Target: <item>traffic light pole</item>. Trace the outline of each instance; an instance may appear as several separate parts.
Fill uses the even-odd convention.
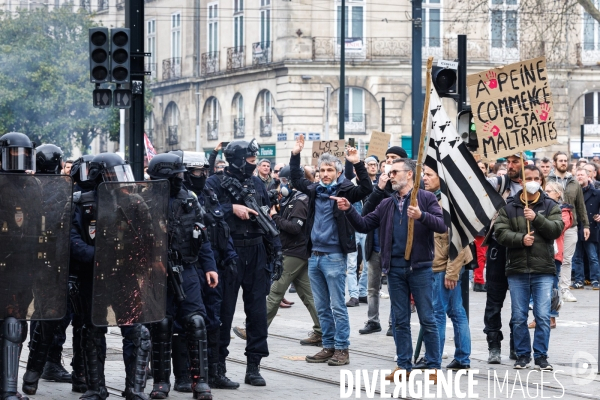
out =
[[[339,140],[345,139],[345,112],[346,108],[345,101],[345,43],[346,37],[345,33],[346,29],[346,11],[345,0],[341,0],[341,5],[340,38],[340,89],[338,97],[339,99],[338,122],[339,136]]]
[[[143,181],[144,175],[144,75],[144,0],[129,0],[125,2],[125,21],[126,27],[130,28],[130,49],[131,53],[130,62],[131,88],[133,94],[131,108],[127,111],[129,137],[126,157],[130,162],[134,176],[137,181]]]
[[[412,35],[412,122],[412,152],[413,158],[416,158],[419,152],[423,106],[422,81],[422,0],[412,0],[412,22],[413,26]]]
[[[457,81],[458,103],[458,113],[467,109],[467,89],[466,85],[467,67],[467,35],[458,35],[458,60],[459,64],[457,74],[458,72]]]

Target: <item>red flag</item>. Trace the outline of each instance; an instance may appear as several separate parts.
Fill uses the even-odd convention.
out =
[[[150,161],[156,154],[156,152],[151,142],[146,133],[144,133],[144,141],[146,153],[148,161]]]

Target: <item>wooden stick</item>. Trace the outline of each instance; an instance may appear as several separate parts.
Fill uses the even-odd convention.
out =
[[[525,207],[528,208],[528,204],[527,193],[525,187],[525,161],[523,155],[523,150],[520,154],[521,161],[522,167],[522,181],[521,179],[523,190],[522,194],[523,193],[525,201]],[[527,223],[527,234],[529,234],[530,230],[530,221],[526,219]]]
[[[422,167],[425,154],[425,144],[428,137],[429,128],[428,124],[429,116],[429,104],[432,80],[431,73],[433,61],[433,57],[429,57],[427,62],[426,79],[426,86],[425,97],[422,121],[422,125],[416,172],[416,176],[414,176],[414,185],[411,195],[410,206],[417,206],[417,195],[419,188],[421,179]],[[410,261],[414,235],[414,220],[410,217],[408,220],[408,235],[405,253],[405,260]]]

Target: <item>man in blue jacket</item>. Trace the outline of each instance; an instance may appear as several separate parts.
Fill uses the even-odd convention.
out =
[[[410,294],[414,297],[426,347],[427,369],[440,369],[441,361],[438,332],[432,306],[433,280],[432,262],[434,257],[434,233],[445,233],[447,229],[444,223],[442,211],[434,194],[417,188],[417,207],[409,206],[416,172],[416,164],[410,159],[398,159],[393,162],[390,174],[390,179],[394,193],[383,201],[373,212],[361,217],[346,198],[334,197],[340,210],[346,211],[346,218],[357,231],[365,233],[380,228],[381,265],[383,272],[388,274],[388,284],[392,306],[395,342],[397,351],[397,368],[385,378],[392,381],[395,374],[403,371],[407,380],[412,368],[412,344],[410,328]],[[409,218],[414,220],[414,239],[410,260],[404,259],[408,234],[408,224]],[[437,384],[437,373],[431,375],[431,380]]]

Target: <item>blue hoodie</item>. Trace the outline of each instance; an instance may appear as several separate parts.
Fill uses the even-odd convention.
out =
[[[341,174],[335,185],[326,186],[320,185],[316,187],[315,210],[315,215],[314,222],[311,233],[312,250],[327,253],[342,253],[337,225],[335,221],[333,212],[334,208],[334,200],[329,199],[329,196],[334,196],[337,192],[340,185],[345,179],[343,174]]]

